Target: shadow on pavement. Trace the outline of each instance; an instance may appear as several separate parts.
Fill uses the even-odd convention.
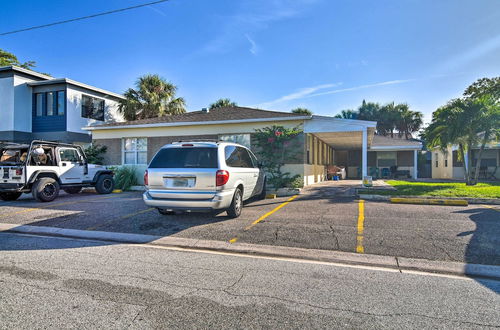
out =
[[[460,233],[456,236],[465,237],[470,237],[470,241],[467,245],[465,255],[465,261],[469,264],[480,264],[500,266],[500,212],[493,209],[485,208],[474,208],[455,212],[458,213],[469,214],[469,218],[474,222],[476,226],[475,230]],[[477,281],[497,293],[500,293],[500,282],[496,281],[476,279]]]

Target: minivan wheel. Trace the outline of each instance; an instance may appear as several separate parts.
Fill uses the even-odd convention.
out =
[[[60,188],[59,183],[55,179],[48,177],[44,177],[37,180],[34,185],[32,189],[32,193],[34,198],[40,202],[50,202],[54,200],[58,197]]]
[[[13,201],[18,199],[22,194],[22,192],[6,192],[4,193],[0,193],[0,199],[4,201]]]
[[[243,201],[242,192],[240,188],[237,188],[233,196],[233,198],[232,202],[230,206],[227,210],[227,214],[232,218],[236,218],[240,216],[241,214],[242,209],[243,205]]]
[[[162,215],[175,215],[175,212],[173,211],[168,211],[164,209],[158,208],[158,212]]]

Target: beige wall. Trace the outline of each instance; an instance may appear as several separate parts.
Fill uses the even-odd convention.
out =
[[[453,156],[452,149],[450,146],[445,153],[438,149],[432,151],[432,178],[439,179],[454,179],[463,180],[465,175],[463,166],[453,166]],[[500,150],[493,148],[494,149],[489,149],[490,153],[497,152],[497,164],[500,164]],[[493,172],[497,168],[494,166],[488,166],[488,172]],[[496,170],[496,178],[500,180],[500,170]],[[448,166],[445,166],[445,160],[447,160]],[[438,161],[438,165],[436,168],[436,159]]]

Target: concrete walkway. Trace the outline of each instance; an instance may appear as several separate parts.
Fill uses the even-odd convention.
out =
[[[304,193],[317,195],[319,197],[341,197],[356,196],[356,189],[360,188],[367,189],[371,189],[363,187],[361,180],[345,180],[335,181],[331,180],[307,186],[303,189]],[[396,190],[394,187],[382,180],[374,180],[372,189],[381,189]]]

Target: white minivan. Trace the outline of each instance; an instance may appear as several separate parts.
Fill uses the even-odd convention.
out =
[[[238,144],[226,142],[206,142],[194,141],[192,142],[180,142],[166,145],[161,148],[152,159],[144,176],[144,182],[146,190],[142,198],[147,205],[157,208],[162,215],[171,215],[181,211],[185,212],[225,210],[230,217],[240,217],[244,201],[256,196],[260,198],[265,198],[266,192],[266,176],[255,156],[248,148]]]

